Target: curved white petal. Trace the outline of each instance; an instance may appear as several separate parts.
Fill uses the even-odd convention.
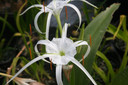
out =
[[[80,42],[78,41],[77,40],[76,47],[83,45],[87,45],[89,44],[85,41],[80,40]],[[79,42],[79,43],[78,44],[78,42]]]
[[[40,40],[40,42],[39,40],[35,46],[35,51],[39,57],[40,56],[41,56],[38,50],[37,46],[38,44],[42,44],[48,46],[50,47],[48,48],[51,48],[57,51],[58,51],[56,45],[50,41],[48,40]],[[42,60],[43,60],[48,63],[50,63],[50,62],[43,58]],[[54,56],[53,53],[52,55]]]
[[[36,30],[40,33],[42,33],[39,28],[38,26],[38,22],[37,24],[39,16],[44,12],[42,11],[40,11],[35,17],[34,23]]]
[[[76,45],[83,41],[84,40],[80,40],[73,43],[75,44]]]
[[[50,23],[53,12],[51,10],[48,15],[47,21],[46,32],[46,39],[49,39],[49,33]]]
[[[99,9],[97,7],[86,0],[79,0],[84,2],[97,9]]]
[[[22,13],[19,15],[22,15],[28,11],[30,9],[34,7],[39,7],[43,8],[45,6],[37,4],[36,4],[34,5],[33,5],[29,7]]]
[[[34,59],[28,63],[15,74],[7,83],[8,84],[10,82],[16,77],[25,69],[32,64],[42,59],[42,57],[40,56]],[[47,56],[43,57],[43,58],[47,58],[45,57]]]
[[[57,48],[56,44],[55,44],[52,42],[48,40],[40,40],[40,42],[39,40],[35,46],[35,51],[39,57],[40,55],[40,54],[37,48],[37,45],[40,44],[47,46],[50,48],[51,48],[57,52],[58,52],[58,48]]]
[[[56,54],[45,54],[41,56],[43,57],[42,60],[48,63],[50,63],[50,62],[46,60],[44,56],[48,56],[51,61],[51,59],[54,60],[51,58],[54,58],[54,56],[59,56]]]
[[[62,38],[66,38],[67,34],[68,24],[66,22],[63,28],[62,37]]]
[[[79,67],[87,76],[92,82],[94,85],[97,85],[95,81],[85,68],[74,58],[73,57],[69,57],[67,58],[71,60],[70,61]]]
[[[86,0],[79,0],[80,1],[82,1],[86,3],[95,8],[98,9],[97,7]],[[70,0],[71,1],[78,1],[78,0]]]
[[[74,43],[76,47],[83,45],[87,45],[88,47],[86,52],[84,56],[84,60],[88,55],[90,51],[90,47],[86,41],[80,41],[82,42],[78,41]],[[82,59],[78,62],[81,62],[83,59]]]
[[[62,78],[62,65],[57,65],[56,68],[56,75],[57,85],[63,85]]]
[[[65,6],[68,6],[74,9],[78,15],[79,19],[79,27],[77,28],[80,28],[81,22],[82,21],[81,14],[79,10],[75,5],[71,4],[67,3],[69,4],[65,4]]]

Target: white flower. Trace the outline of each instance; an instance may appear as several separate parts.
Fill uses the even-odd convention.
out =
[[[48,14],[46,29],[46,39],[48,39],[49,35],[49,31],[50,21],[53,14],[57,19],[58,15],[59,17],[61,12],[63,8],[63,7],[67,6],[73,8],[76,12],[78,14],[79,20],[79,27],[81,24],[81,20],[82,22],[81,15],[81,14],[78,8],[74,5],[69,3],[71,1],[76,1],[74,0],[53,0],[46,6],[44,6],[40,4],[37,4],[33,5],[28,8],[22,13],[20,14],[22,15],[27,11],[32,8],[35,7],[37,7],[42,8],[40,10],[35,17],[34,23],[35,27],[38,32],[42,33],[39,28],[37,22],[40,15],[45,12],[50,14]],[[97,7],[85,0],[80,0],[78,1],[82,1],[96,8],[97,8]]]
[[[87,45],[88,47],[88,48],[84,56],[84,58],[86,58],[90,51],[90,47],[86,41],[81,41],[83,40],[74,42],[72,40],[66,37],[67,33],[68,24],[65,24],[64,29],[63,27],[62,38],[53,38],[53,40],[52,41],[46,40],[42,40],[38,41],[38,42],[35,47],[35,51],[37,52],[38,56],[38,57],[34,59],[27,64],[17,73],[16,73],[12,79],[10,79],[8,83],[21,73],[22,71],[35,62],[41,60],[43,60],[49,63],[50,63],[49,61],[45,60],[45,58],[49,58],[52,63],[55,64],[56,64],[56,74],[57,84],[59,85],[63,85],[62,80],[62,66],[67,65],[70,61],[79,67],[87,76],[92,82],[95,85],[97,85],[93,78],[91,76],[88,72],[74,57],[76,55],[77,51],[76,52],[76,47],[83,45]],[[41,44],[46,46],[46,54],[40,55],[38,50],[37,47],[38,44]]]

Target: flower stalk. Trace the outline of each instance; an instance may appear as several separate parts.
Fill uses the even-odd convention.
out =
[[[62,34],[62,27],[61,22],[59,14],[57,17],[56,15],[56,21],[57,19],[58,26],[60,33],[61,36]]]

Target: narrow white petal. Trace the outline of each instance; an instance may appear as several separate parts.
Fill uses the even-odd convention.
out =
[[[50,23],[53,12],[51,10],[48,15],[47,21],[46,32],[46,39],[49,39],[49,33]]]
[[[69,57],[67,58],[71,60],[70,61],[79,67],[87,76],[92,82],[94,85],[97,85],[95,81],[85,68],[74,58],[73,57]]]
[[[73,43],[75,44],[76,45],[83,41],[84,40],[80,40]]]
[[[63,85],[62,78],[62,65],[57,65],[56,68],[56,75],[57,85]]]
[[[84,60],[86,58],[90,52],[90,46],[88,44],[88,48],[84,56]],[[79,61],[80,63],[83,59],[82,59]]]
[[[64,6],[68,6],[74,9],[78,15],[79,19],[79,27],[77,28],[80,28],[81,22],[82,21],[81,14],[79,10],[75,5],[71,4],[70,5],[69,3]]]
[[[79,41],[81,42],[78,41],[74,43],[76,47],[83,45],[87,45],[88,47],[86,52],[84,56],[84,60],[86,58],[90,52],[90,47],[86,41]],[[83,59],[82,59],[78,62],[81,62]]]
[[[36,52],[38,56],[41,56],[38,50],[37,46],[38,44],[42,44],[48,46],[57,51],[58,51],[57,46],[55,44],[48,40],[41,40],[37,42],[37,45],[36,43],[34,50],[35,48],[35,52]],[[42,60],[46,61],[44,62],[50,63],[50,62],[43,58]],[[48,57],[52,56],[56,56],[53,54],[49,55],[51,54],[47,55]],[[45,56],[46,56],[46,55],[45,54]]]
[[[51,61],[52,58],[54,58],[54,56],[59,56],[56,54],[51,54],[53,53],[49,54],[46,54],[42,55],[42,60],[48,63],[51,63],[44,58],[48,57],[49,57]],[[47,57],[45,57],[45,56],[46,56]]]
[[[40,11],[35,17],[34,23],[36,30],[40,33],[42,33],[39,28],[38,26],[38,22],[37,24],[39,16],[44,12],[42,11]]]
[[[16,77],[25,69],[32,64],[42,59],[42,57],[40,56],[34,59],[28,63],[15,74],[7,83],[8,84],[10,82]]]
[[[76,47],[83,45],[87,45],[89,44],[85,41],[80,40],[80,43],[78,40],[76,43]]]
[[[40,56],[41,56],[37,48],[37,43],[35,46],[35,51],[39,57]],[[50,63],[50,62],[43,58],[42,60],[43,60],[48,63]]]
[[[38,50],[37,45],[39,44],[36,44],[35,47],[35,51],[39,57],[40,56],[41,56]],[[50,63],[50,62],[43,58],[41,59],[48,63]],[[44,41],[45,41],[45,40],[44,39]],[[47,40],[46,39],[46,41],[47,41]]]
[[[97,7],[86,0],[69,0],[72,1],[82,1],[86,3],[95,8],[98,9]]]
[[[36,4],[34,5],[33,5],[28,8],[22,13],[19,15],[22,15],[28,11],[30,9],[34,7],[39,7],[43,8],[45,6],[37,4]]]
[[[84,2],[97,9],[99,9],[97,7],[86,0],[79,0]]]
[[[35,51],[38,55],[39,57],[40,54],[37,48],[37,45],[40,44],[47,46],[50,48],[51,48],[58,52],[58,48],[57,48],[56,44],[55,44],[52,42],[48,40],[40,40],[40,42],[39,40],[35,46]]]
[[[66,22],[63,28],[62,37],[62,38],[66,38],[67,34],[68,24]]]

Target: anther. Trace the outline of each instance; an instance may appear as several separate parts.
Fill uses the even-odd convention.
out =
[[[31,37],[32,35],[32,31],[31,24],[29,24],[30,32]]]
[[[30,59],[32,59],[32,55],[31,50],[29,47]]]
[[[89,35],[90,41],[90,46],[92,46],[92,42],[91,35]]]
[[[43,0],[44,12],[45,14],[45,4]]]
[[[52,58],[50,61],[50,67],[52,71]]]
[[[84,67],[84,56],[82,56],[82,64]]]
[[[65,5],[65,10],[66,16],[66,20],[68,20],[67,8]]]

